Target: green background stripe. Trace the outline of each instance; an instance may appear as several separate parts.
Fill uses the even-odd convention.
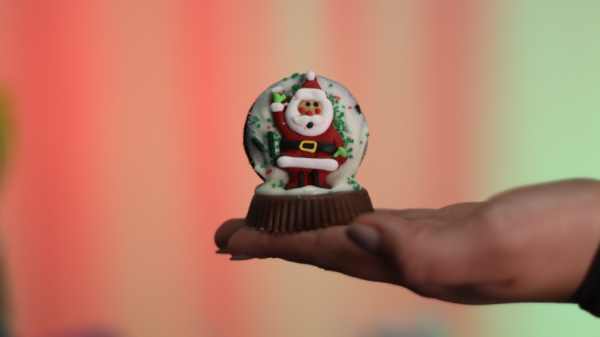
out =
[[[509,188],[527,184],[576,177],[600,178],[600,1],[548,1],[512,0],[498,2],[491,12],[493,36],[488,43],[493,60],[487,70],[490,80],[482,112],[479,138],[484,140],[476,149],[476,156],[481,166],[475,196],[487,196]],[[600,320],[580,310],[574,305],[532,304],[511,304],[476,309],[481,319],[482,336],[493,337],[519,336],[536,337],[572,336],[583,337],[600,336]]]

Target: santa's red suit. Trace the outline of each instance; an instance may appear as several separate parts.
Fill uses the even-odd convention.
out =
[[[333,114],[333,106],[321,89],[313,72],[309,71],[306,75],[306,81],[291,99],[287,98],[281,102],[272,101],[271,110],[274,116],[275,123],[282,136],[282,140],[279,145],[281,152],[276,164],[280,168],[288,172],[290,179],[285,189],[297,188],[309,185],[326,188],[332,188],[325,180],[331,172],[335,171],[348,159],[343,142],[338,132],[332,126]],[[302,101],[316,101],[320,103],[321,111],[315,116],[302,115],[298,110],[298,104]],[[282,88],[272,88],[274,93],[280,92]]]

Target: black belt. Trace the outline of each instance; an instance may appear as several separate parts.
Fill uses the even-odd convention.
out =
[[[332,154],[336,153],[336,148],[334,143],[330,143],[311,141],[307,140],[305,141],[283,140],[280,143],[280,151],[293,150],[299,150],[312,153],[317,152]]]

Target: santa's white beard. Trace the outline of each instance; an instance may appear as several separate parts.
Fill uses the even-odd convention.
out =
[[[293,117],[292,119],[295,124],[302,127],[306,126],[309,122],[311,122],[316,126],[321,124],[325,122],[325,120],[322,116],[318,115],[309,116],[307,115],[300,115],[302,116]]]
[[[289,126],[293,131],[301,135],[306,136],[317,136],[322,134],[327,130],[331,123],[331,119],[320,115],[306,116],[308,115],[297,115],[299,116],[289,117],[292,123]],[[313,123],[309,126],[309,123]]]

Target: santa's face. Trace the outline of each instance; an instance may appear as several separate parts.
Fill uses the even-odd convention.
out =
[[[317,115],[321,114],[322,110],[320,107],[321,106],[319,102],[315,101],[308,101],[304,100],[300,102],[298,106],[298,110],[301,114],[302,115],[306,115],[310,116]]]
[[[291,129],[299,134],[306,136],[316,136],[325,132],[331,124],[333,117],[331,103],[327,98],[323,101],[313,100],[301,100],[297,97],[293,97],[286,111],[286,122]]]

